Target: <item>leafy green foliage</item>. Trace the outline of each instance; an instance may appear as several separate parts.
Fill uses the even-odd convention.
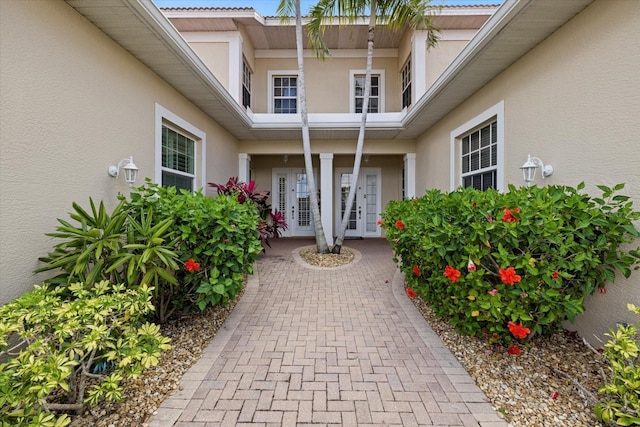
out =
[[[128,289],[123,285],[112,285],[105,280],[89,286],[77,282],[66,287],[36,286],[35,290],[24,294],[16,300],[0,307],[0,360],[7,360],[0,364],[0,426],[66,426],[71,421],[66,414],[55,415],[49,411],[81,411],[84,403],[94,404],[101,400],[119,400],[121,396],[120,382],[125,378],[135,378],[143,369],[157,364],[161,351],[170,348],[169,339],[161,336],[157,325],[146,323],[144,318],[153,308],[151,301],[152,289],[143,284],[136,290]],[[94,373],[99,364],[110,366],[110,372]],[[90,377],[95,383],[86,393]]]
[[[462,189],[449,193],[433,190],[420,199],[391,202],[386,208],[382,224],[412,288],[433,305],[438,315],[449,319],[460,332],[472,335],[486,335],[492,340],[508,343],[525,332],[529,339],[534,335],[555,331],[566,318],[570,320],[583,311],[583,297],[598,289],[604,294],[607,283],[615,279],[617,270],[627,278],[638,267],[639,250],[622,251],[622,246],[640,235],[632,223],[640,217],[627,196],[615,194],[624,186],[602,187],[603,197],[593,198],[579,192],[584,188],[582,184],[576,188],[560,186],[510,188],[508,193]],[[522,327],[517,334],[509,326],[510,321]]]
[[[237,177],[230,177],[226,184],[209,183],[208,185],[217,190],[218,195],[234,195],[240,203],[245,203],[249,202],[254,203],[257,207],[261,220],[258,225],[258,229],[262,243],[270,247],[269,238],[279,238],[282,231],[287,229],[287,224],[282,213],[276,209],[273,213],[267,201],[270,193],[267,191],[257,191],[256,184],[253,180],[248,183],[240,182]]]
[[[216,198],[205,197],[201,192],[178,191],[173,187],[165,188],[149,182],[144,186],[131,191],[130,201],[126,202],[126,208],[134,219],[139,212],[153,211],[157,221],[171,221],[176,234],[176,240],[172,248],[182,264],[197,262],[198,268],[179,268],[174,273],[178,285],[172,287],[170,301],[174,308],[188,309],[195,305],[201,309],[233,299],[242,287],[245,273],[252,273],[253,263],[259,255],[262,249],[259,238],[258,226],[260,219],[256,205],[252,203],[240,203],[235,195],[220,195]]]
[[[604,355],[609,360],[612,374],[611,381],[598,391],[606,399],[595,407],[595,412],[599,420],[624,426],[635,425],[640,425],[640,336],[638,332],[639,320],[636,325],[619,325],[616,331],[611,331],[607,335],[610,339],[604,346]],[[627,308],[640,317],[640,308],[630,303]]]
[[[154,287],[154,304],[158,309],[158,317],[163,323],[170,314],[169,305],[173,289],[177,282],[173,272],[179,268],[177,261],[178,255],[173,251],[176,241],[172,218],[157,218],[150,207],[133,212],[127,211],[125,203],[121,201],[109,215],[101,201],[98,208],[90,198],[90,213],[74,202],[73,211],[70,216],[75,223],[58,219],[59,225],[55,232],[46,235],[63,240],[47,256],[39,259],[47,265],[35,270],[39,272],[61,269],[62,273],[44,282],[67,286],[72,283],[81,282],[89,286],[101,281],[107,280],[113,283],[123,283],[132,288],[145,284]]]

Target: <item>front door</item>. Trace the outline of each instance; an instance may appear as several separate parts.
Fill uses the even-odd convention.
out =
[[[356,196],[349,216],[349,220],[346,232],[344,237],[381,237],[380,229],[377,225],[381,210],[381,172],[379,168],[360,168],[360,178],[357,184]],[[336,217],[335,233],[336,235],[339,231],[345,209],[348,196],[352,184],[353,176],[352,169],[336,169],[335,184],[336,182]]]
[[[289,228],[282,234],[287,237],[298,236],[315,236],[311,210],[309,189],[307,179],[307,175],[304,168],[280,168],[278,169],[273,169],[272,196],[272,203],[273,207],[282,212]]]

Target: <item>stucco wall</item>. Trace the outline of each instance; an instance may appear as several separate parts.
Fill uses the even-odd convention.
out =
[[[215,76],[218,81],[229,91],[229,42],[189,42],[190,46],[199,57]]]
[[[469,40],[450,40],[446,39],[448,33],[445,29],[441,35],[442,39],[438,42],[436,46],[429,49],[426,54],[425,61],[425,74],[426,88],[429,88],[435,81],[452,62],[467,44]]]
[[[349,113],[350,101],[350,70],[366,70],[366,57],[354,58],[342,58],[336,51],[336,56],[329,56],[323,61],[319,60],[314,57],[305,57],[305,80],[309,113]],[[253,105],[255,113],[267,113],[270,98],[268,90],[268,72],[276,70],[297,70],[297,59],[293,58],[256,58],[255,63],[254,76]],[[385,112],[398,112],[400,104],[398,68],[397,58],[379,58],[374,58],[373,65],[373,70],[385,70]]]
[[[626,183],[625,194],[632,196],[636,209],[640,209],[640,152],[637,148],[640,125],[640,41],[640,11],[636,0],[598,0],[514,64],[430,130],[417,143],[418,189],[434,188],[449,189],[449,163],[442,159],[449,159],[450,132],[504,99],[505,157],[505,182],[523,185],[520,167],[530,153],[553,165],[555,173],[543,182],[538,175],[537,185],[558,184],[575,186],[583,180],[587,185],[587,191],[600,195],[595,186],[601,184],[610,186],[622,182]],[[618,278],[606,295],[596,294],[586,300],[587,311],[568,329],[575,329],[595,346],[601,345],[594,336],[600,336],[619,321],[635,321],[625,308],[628,302],[640,303],[640,272],[635,272],[630,279]]]
[[[109,208],[113,208],[118,193],[128,194],[128,187],[122,178],[114,179],[107,174],[107,167],[131,155],[140,170],[137,185],[154,176],[155,103],[160,104],[207,134],[207,180],[222,182],[238,172],[236,141],[162,80],[65,3],[57,0],[25,1],[0,1],[0,90],[1,94],[0,129],[0,304],[13,299],[39,281],[41,276],[32,277],[32,271],[39,266],[37,258],[46,254],[56,242],[44,235],[56,228],[56,218],[68,218],[72,201],[88,207],[88,199],[104,200]]]

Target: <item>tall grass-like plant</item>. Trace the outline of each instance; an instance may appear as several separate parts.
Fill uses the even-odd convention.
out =
[[[174,249],[176,241],[172,218],[158,218],[151,207],[142,208],[132,215],[124,202],[120,202],[111,213],[107,212],[103,202],[96,206],[95,202],[90,198],[90,210],[86,210],[74,202],[70,221],[58,219],[59,224],[55,232],[46,235],[61,240],[47,256],[39,259],[46,264],[35,272],[61,271],[54,277],[44,282],[64,286],[74,283],[81,282],[88,286],[106,280],[112,283],[125,284],[130,288],[135,288],[145,284],[154,288],[153,302],[157,309],[157,316],[161,322],[165,322],[171,312],[170,302],[173,294],[173,288],[177,283],[174,273],[179,267]]]
[[[633,268],[637,270],[640,253],[639,249],[624,251],[624,247],[640,235],[633,222],[640,218],[640,212],[634,211],[630,198],[617,193],[624,185],[611,188],[601,186],[602,197],[591,197],[580,192],[584,188],[583,183],[576,188],[560,186],[510,188],[506,193],[461,189],[447,194],[434,189],[419,199],[391,202],[384,211],[382,225],[411,287],[432,305],[437,314],[450,320],[461,333],[487,336],[504,344],[557,330],[565,319],[572,320],[583,311],[583,297],[598,291],[605,294],[608,283],[615,281],[616,271],[628,278]]]

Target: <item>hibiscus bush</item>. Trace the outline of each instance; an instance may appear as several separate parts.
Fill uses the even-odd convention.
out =
[[[581,183],[577,188],[558,186],[509,188],[509,192],[485,191],[462,189],[448,193],[432,189],[423,198],[389,202],[380,222],[412,289],[433,305],[436,314],[449,319],[460,333],[488,336],[490,340],[511,345],[510,352],[517,354],[516,341],[557,330],[565,319],[572,320],[584,310],[583,303],[584,296],[598,291],[605,294],[607,284],[615,280],[617,271],[627,278],[639,266],[640,249],[623,250],[640,234],[632,223],[640,218],[640,212],[634,211],[629,197],[616,193],[624,187],[621,183],[612,188],[600,186],[602,197],[592,197],[581,192],[585,187]]]
[[[188,310],[195,306],[202,309],[233,299],[242,288],[245,273],[252,273],[253,263],[257,258],[262,249],[260,242],[258,227],[260,218],[256,204],[240,203],[236,195],[220,195],[216,198],[206,197],[200,192],[178,190],[174,187],[162,187],[148,181],[144,186],[132,190],[129,201],[121,197],[129,213],[133,217],[150,209],[154,212],[157,221],[172,220],[176,241],[172,249],[177,253],[180,266],[174,273],[176,280],[175,285],[171,285],[171,309]]]

